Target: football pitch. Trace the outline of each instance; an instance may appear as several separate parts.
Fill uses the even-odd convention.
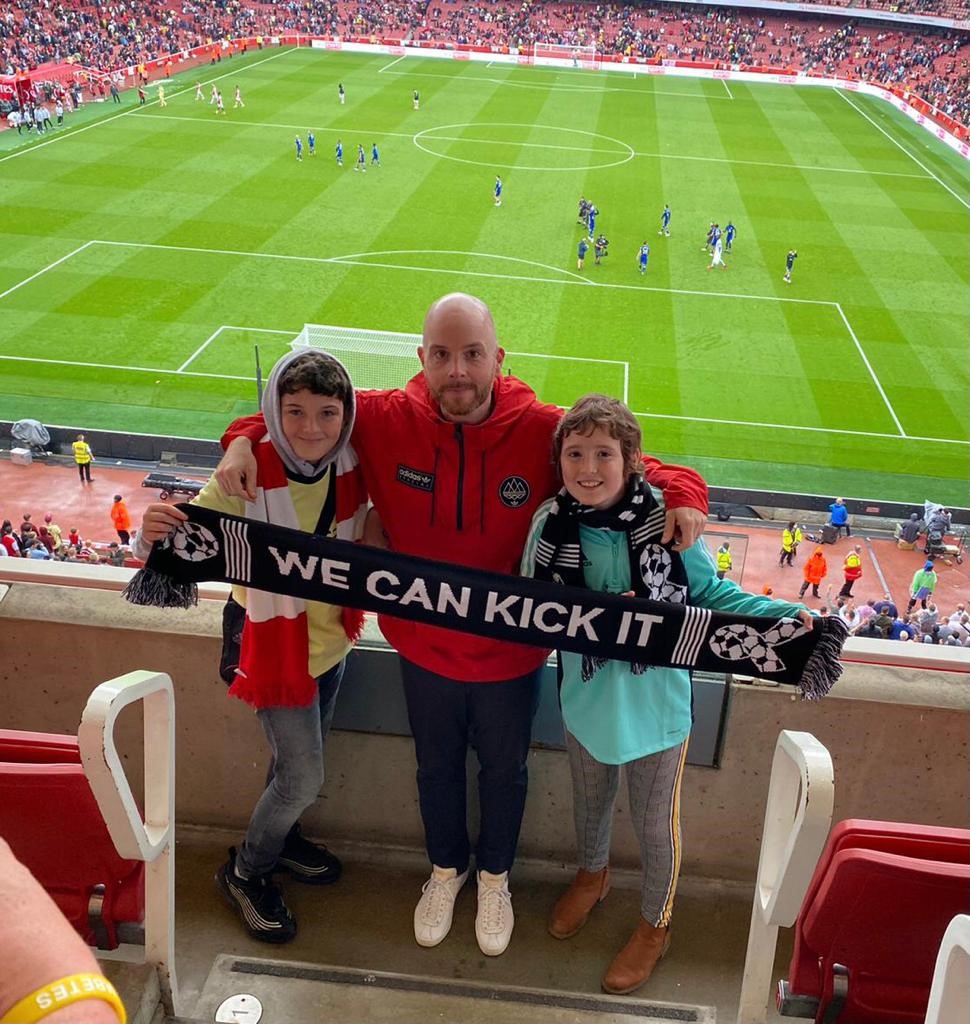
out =
[[[286,49],[273,48],[169,82],[165,109],[156,102],[88,105],[62,133],[31,141],[6,131],[0,143],[0,420],[33,417],[49,424],[214,438],[233,417],[255,409],[255,347],[265,372],[307,322],[399,336],[419,334],[427,305],[445,291],[470,291],[492,306],[508,368],[534,386],[542,399],[566,406],[590,389],[621,396],[641,418],[647,451],[697,467],[712,484],[966,505],[970,465],[970,317],[968,313],[970,166],[884,103],[836,90]],[[582,194],[596,204],[610,255],[577,269],[577,201]],[[356,357],[351,369],[362,386],[398,384],[419,363],[376,353]],[[703,241],[710,221],[738,226],[726,270],[709,269]],[[315,133],[317,154],[297,161],[293,137]],[[208,104],[209,82],[218,80],[226,101],[225,117]],[[652,247],[647,274],[640,275],[635,257],[644,239]],[[672,208],[671,237],[657,234],[664,202]],[[782,281],[787,250],[798,250],[791,285]],[[354,171],[358,143],[365,148],[367,173]],[[492,203],[495,175],[504,181],[503,204]],[[194,100],[196,76],[204,82],[206,100]],[[338,138],[345,148],[343,168],[333,158]],[[237,83],[246,107],[231,109]]]

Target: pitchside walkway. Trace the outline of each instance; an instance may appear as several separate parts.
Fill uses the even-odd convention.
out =
[[[17,526],[24,512],[31,512],[34,521],[40,523],[48,510],[65,532],[76,526],[84,540],[105,544],[116,539],[109,516],[113,495],[123,494],[136,527],[147,504],[159,500],[158,492],[140,487],[147,473],[97,461],[92,467],[93,484],[82,486],[73,465],[38,463],[24,467],[0,459],[0,519],[8,518]],[[794,568],[779,567],[782,521],[772,526],[750,526],[747,522],[709,523],[706,535],[713,552],[724,538],[730,540],[735,566],[729,577],[751,592],[760,593],[767,584],[779,599],[796,599],[802,579],[802,566],[815,547],[807,540],[800,547]],[[829,573],[821,591],[824,597],[830,585],[833,597],[842,585],[842,559],[856,542],[863,547],[863,579],[853,587],[858,603],[888,592],[897,605],[905,607],[912,575],[924,559],[919,551],[901,551],[887,535],[869,537],[859,529],[850,541],[843,537],[834,545],[824,546]],[[961,565],[937,563],[939,582],[935,597],[942,611],[948,613],[970,597],[970,558]],[[821,601],[812,601],[809,593],[809,607],[817,608]]]

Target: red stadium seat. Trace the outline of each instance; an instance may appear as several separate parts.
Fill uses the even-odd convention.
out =
[[[795,927],[795,945],[788,978],[779,987],[778,1008],[785,1015],[812,1016],[820,1024],[923,1024],[937,951],[951,917],[970,910],[970,830],[849,819],[833,828],[807,891]]]
[[[61,763],[80,763],[80,755],[77,737],[70,735],[62,735],[12,730],[0,730],[0,762],[36,764]]]
[[[144,862],[122,859],[116,851],[83,770],[76,737],[0,730],[0,831],[17,857],[29,868],[81,936],[90,944],[111,950],[119,945],[118,926],[124,922],[141,923],[144,917]]]

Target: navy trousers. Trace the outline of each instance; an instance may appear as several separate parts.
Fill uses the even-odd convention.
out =
[[[453,680],[425,670],[402,658],[401,667],[410,724],[415,743],[419,799],[429,857],[434,866],[455,868],[460,874],[468,867],[471,849],[466,818],[466,756],[469,745],[475,749],[480,766],[478,781],[481,817],[476,852],[476,869],[498,874],[510,870],[514,861],[527,792],[527,760],[541,669],[512,680],[484,683],[469,683]]]

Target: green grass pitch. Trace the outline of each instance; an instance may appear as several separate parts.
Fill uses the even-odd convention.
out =
[[[128,431],[216,438],[232,416],[254,409],[253,346],[259,344],[264,371],[306,322],[416,334],[431,300],[449,290],[470,290],[491,304],[510,367],[550,401],[565,405],[592,388],[624,396],[643,423],[647,450],[697,467],[716,484],[965,504],[969,453],[968,164],[883,103],[835,90],[377,56],[356,56],[304,49],[264,51],[201,71],[202,81],[220,78],[227,116],[194,99],[194,75],[169,84],[168,107],[91,105],[55,140],[0,139],[0,417]],[[576,267],[578,196],[595,201],[611,252],[601,266]],[[727,270],[708,270],[703,238],[711,219],[739,228]],[[380,146],[381,167],[353,171],[357,143]],[[295,161],[294,135],[317,135],[317,156]],[[636,252],[644,238],[652,245],[648,274],[637,273]],[[671,238],[657,237],[663,202],[673,209]],[[785,252],[799,251],[791,286],[782,282]],[[495,174],[506,184],[501,208],[491,201]],[[242,87],[246,109],[231,110],[234,84]],[[338,137],[346,148],[342,170],[332,156]],[[336,82],[346,85],[347,103],[337,105]]]

